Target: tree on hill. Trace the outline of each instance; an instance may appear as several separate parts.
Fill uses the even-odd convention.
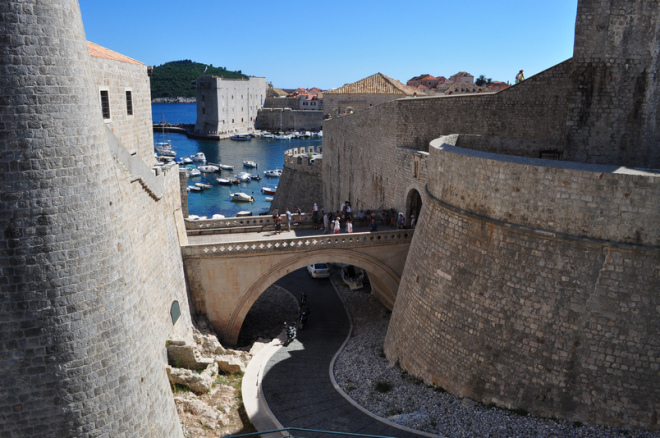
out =
[[[154,67],[151,77],[151,94],[152,98],[166,97],[196,97],[195,83],[198,77],[202,75],[213,75],[233,79],[248,78],[240,71],[230,71],[223,67],[215,67],[187,60],[173,61]]]

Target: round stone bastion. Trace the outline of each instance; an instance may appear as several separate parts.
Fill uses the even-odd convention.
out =
[[[660,402],[660,172],[506,155],[494,153],[492,145],[502,141],[484,137],[481,151],[473,135],[461,148],[461,135],[448,135],[430,142],[427,199],[423,206],[399,289],[385,343],[386,357],[413,375],[458,396],[510,409],[522,409],[534,415],[620,427],[659,429]]]

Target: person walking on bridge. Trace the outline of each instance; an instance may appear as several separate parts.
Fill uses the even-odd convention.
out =
[[[324,213],[323,216],[323,226],[324,230],[323,234],[325,234],[329,232],[330,230],[330,226],[329,213],[327,214]]]

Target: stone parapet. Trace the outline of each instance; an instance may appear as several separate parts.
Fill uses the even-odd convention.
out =
[[[455,146],[460,140],[461,135],[450,135],[431,141],[430,167],[434,170],[430,173],[428,189],[436,198],[470,212],[505,222],[551,232],[616,242],[656,246],[660,244],[660,229],[656,226],[660,221],[660,173],[614,166],[595,165],[518,157],[471,150]]]

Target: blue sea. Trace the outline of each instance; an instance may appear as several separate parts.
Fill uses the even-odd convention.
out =
[[[252,181],[238,185],[226,186],[219,186],[215,178],[221,174],[202,174],[202,176],[189,179],[188,186],[198,182],[210,184],[214,187],[200,192],[188,192],[189,214],[210,217],[214,214],[221,214],[227,217],[235,216],[238,211],[251,211],[255,215],[267,211],[270,205],[265,196],[260,188],[277,186],[279,178],[265,178],[264,170],[283,168],[285,151],[292,148],[312,145],[321,146],[322,138],[282,140],[255,138],[248,142],[238,142],[231,140],[199,140],[187,138],[184,134],[164,133],[154,132],[154,141],[170,140],[179,158],[203,152],[206,156],[208,162],[235,165],[234,171],[222,171],[222,176],[232,175],[243,171],[258,174],[262,177],[261,181]],[[194,124],[196,120],[196,103],[173,103],[169,104],[151,104],[154,123],[165,121],[171,124]],[[231,200],[230,194],[237,191],[243,192],[255,197],[255,203],[238,203]],[[245,169],[242,164],[243,160],[255,161],[258,165],[258,169]]]

